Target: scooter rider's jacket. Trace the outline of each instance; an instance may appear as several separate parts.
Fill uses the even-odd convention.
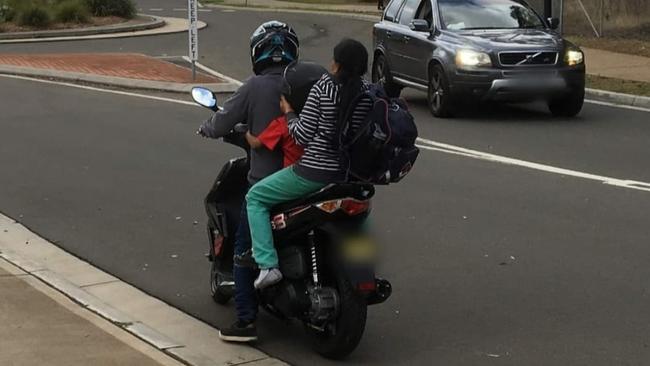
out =
[[[200,129],[204,136],[212,138],[219,138],[228,134],[236,124],[243,123],[248,124],[249,131],[256,136],[266,129],[271,121],[281,115],[279,100],[281,93],[281,86],[283,66],[270,67],[259,74],[251,77],[225,102],[221,110],[215,113],[212,118],[203,123]],[[251,185],[282,168],[283,158],[281,150],[277,149],[273,151],[266,149],[251,149],[251,156],[250,169],[248,180]]]

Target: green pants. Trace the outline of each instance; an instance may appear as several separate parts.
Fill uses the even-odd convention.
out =
[[[299,198],[323,188],[326,184],[310,181],[296,175],[290,166],[269,176],[255,184],[249,191],[246,197],[247,209],[252,241],[253,257],[261,269],[278,268],[279,264],[277,253],[274,247],[271,224],[270,211],[272,207],[278,204]]]

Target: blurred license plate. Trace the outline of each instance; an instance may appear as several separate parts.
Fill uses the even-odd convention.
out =
[[[374,260],[377,252],[375,243],[367,236],[359,236],[346,239],[343,245],[343,253],[346,259],[357,261],[365,261]]]

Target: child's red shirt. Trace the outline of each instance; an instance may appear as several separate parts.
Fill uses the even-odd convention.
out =
[[[263,132],[259,135],[257,137],[264,146],[270,150],[274,150],[280,143],[284,157],[283,163],[284,167],[290,166],[299,160],[303,153],[303,148],[297,145],[294,139],[290,134],[288,128],[286,116],[281,116],[272,121]]]

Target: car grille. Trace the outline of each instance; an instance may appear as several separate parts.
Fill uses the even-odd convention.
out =
[[[525,66],[556,65],[558,57],[558,52],[538,52],[534,51],[532,52],[505,52],[499,53],[499,60],[502,66]]]

